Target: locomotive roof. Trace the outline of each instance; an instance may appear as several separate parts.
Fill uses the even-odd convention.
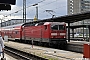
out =
[[[53,24],[57,24],[61,25],[66,23],[64,22],[42,22],[36,23],[28,22],[30,23],[23,25],[26,26],[32,26],[43,25]]]
[[[62,22],[71,23],[84,20],[86,19],[90,19],[90,11],[89,11],[87,12],[86,12],[75,14],[62,16],[53,18],[45,19],[37,21],[24,23],[23,25],[35,23],[42,22]]]
[[[56,26],[56,24],[61,25],[66,23],[64,22],[59,23],[61,22],[46,22],[45,22],[44,25],[53,24],[54,23]]]

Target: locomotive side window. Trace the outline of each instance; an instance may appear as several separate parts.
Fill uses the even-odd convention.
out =
[[[47,25],[45,25],[45,31],[47,29]]]

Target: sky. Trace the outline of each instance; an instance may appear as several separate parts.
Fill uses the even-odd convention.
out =
[[[26,7],[27,5],[26,12],[26,18],[29,19],[33,19],[35,17],[36,13],[36,6],[31,6],[33,5],[37,3],[38,3],[37,7],[38,5],[38,19],[44,19],[51,18],[53,14],[54,16],[55,14],[55,17],[67,15],[67,0],[26,0]],[[23,12],[22,14],[23,10],[22,12],[23,4],[23,0],[16,0],[16,5],[11,5],[11,10],[9,11],[0,11],[0,19],[6,19],[4,20],[15,19],[19,19],[23,18]],[[49,12],[45,10],[51,10]],[[18,13],[14,13],[17,11],[18,11]],[[3,17],[6,16],[8,17]]]

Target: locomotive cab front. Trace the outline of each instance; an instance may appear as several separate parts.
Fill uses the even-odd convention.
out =
[[[50,33],[50,39],[51,43],[56,44],[60,45],[59,44],[61,45],[62,44],[66,44],[66,25],[63,21],[62,23],[58,22],[53,22],[50,24],[51,30],[50,31],[51,35]]]

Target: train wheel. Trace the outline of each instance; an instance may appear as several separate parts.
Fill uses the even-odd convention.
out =
[[[51,43],[49,43],[49,47],[51,47],[52,49],[53,45],[52,43]]]
[[[44,46],[47,47],[48,45],[48,43],[44,43]]]
[[[38,42],[38,45],[41,46],[41,42]]]

